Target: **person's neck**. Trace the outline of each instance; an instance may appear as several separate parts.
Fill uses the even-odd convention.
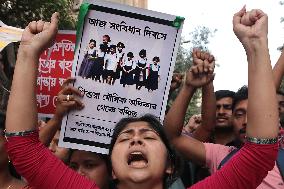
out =
[[[117,185],[117,189],[144,189],[148,188],[146,189],[163,189],[163,182],[156,183],[150,182],[142,182],[138,183],[128,182],[119,182]]]
[[[232,129],[228,128],[215,128],[214,137],[214,143],[216,144],[220,144],[225,145],[233,141],[235,138],[234,134]]]

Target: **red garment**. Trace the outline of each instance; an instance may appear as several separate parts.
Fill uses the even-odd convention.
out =
[[[83,176],[80,175],[68,167],[60,160],[56,157],[39,141],[38,137],[38,132],[36,132],[24,137],[17,136],[15,137],[9,137],[6,146],[10,159],[15,167],[18,173],[24,177],[33,189],[95,189],[99,189],[95,184]]]
[[[28,136],[22,137],[9,137],[6,146],[9,156],[17,170],[28,182],[34,189],[38,188],[43,189],[99,189],[93,182],[78,174],[66,166],[62,161],[57,158],[39,141],[37,132],[36,132]],[[260,145],[250,143],[246,143],[244,146],[229,162],[225,164],[223,168],[204,180],[199,182],[189,189],[255,189],[262,181],[267,174],[267,172],[273,168],[277,156],[278,144]]]
[[[268,172],[273,169],[277,156],[278,148],[278,144],[262,144],[246,143],[230,160],[221,169],[205,179],[192,186],[190,189],[252,189],[256,189],[261,183],[263,179],[267,176]]]

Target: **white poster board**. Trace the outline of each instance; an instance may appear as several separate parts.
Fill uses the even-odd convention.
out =
[[[177,19],[178,17],[123,5],[111,3],[106,1],[95,1],[89,6],[89,10],[85,17],[85,21],[80,35],[78,44],[74,59],[72,74],[76,79],[74,86],[84,93],[83,101],[85,108],[80,111],[73,111],[68,114],[63,121],[60,138],[60,145],[64,147],[79,149],[101,153],[108,153],[108,149],[115,124],[123,117],[137,117],[148,113],[156,116],[162,121],[164,118],[170,85],[180,38],[183,19]],[[178,20],[180,27],[174,27],[173,23]],[[116,46],[124,46],[121,53]],[[109,42],[103,44],[103,39]]]

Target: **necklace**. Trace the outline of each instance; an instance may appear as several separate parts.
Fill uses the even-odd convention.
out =
[[[11,183],[7,188],[8,189],[10,189],[12,185]]]

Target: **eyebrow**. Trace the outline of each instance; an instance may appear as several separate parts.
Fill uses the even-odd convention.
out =
[[[220,104],[216,104],[216,106],[221,106],[228,105],[232,105],[232,103],[218,103]]]
[[[155,130],[148,128],[141,128],[140,130],[139,128],[139,133],[152,132],[153,132],[159,136],[159,135]],[[118,136],[118,137],[123,134],[133,134],[134,133],[134,129],[129,129],[122,131]]]
[[[244,110],[246,109],[240,108],[238,109],[237,109],[234,111],[235,113],[238,112],[246,113],[248,111]]]

